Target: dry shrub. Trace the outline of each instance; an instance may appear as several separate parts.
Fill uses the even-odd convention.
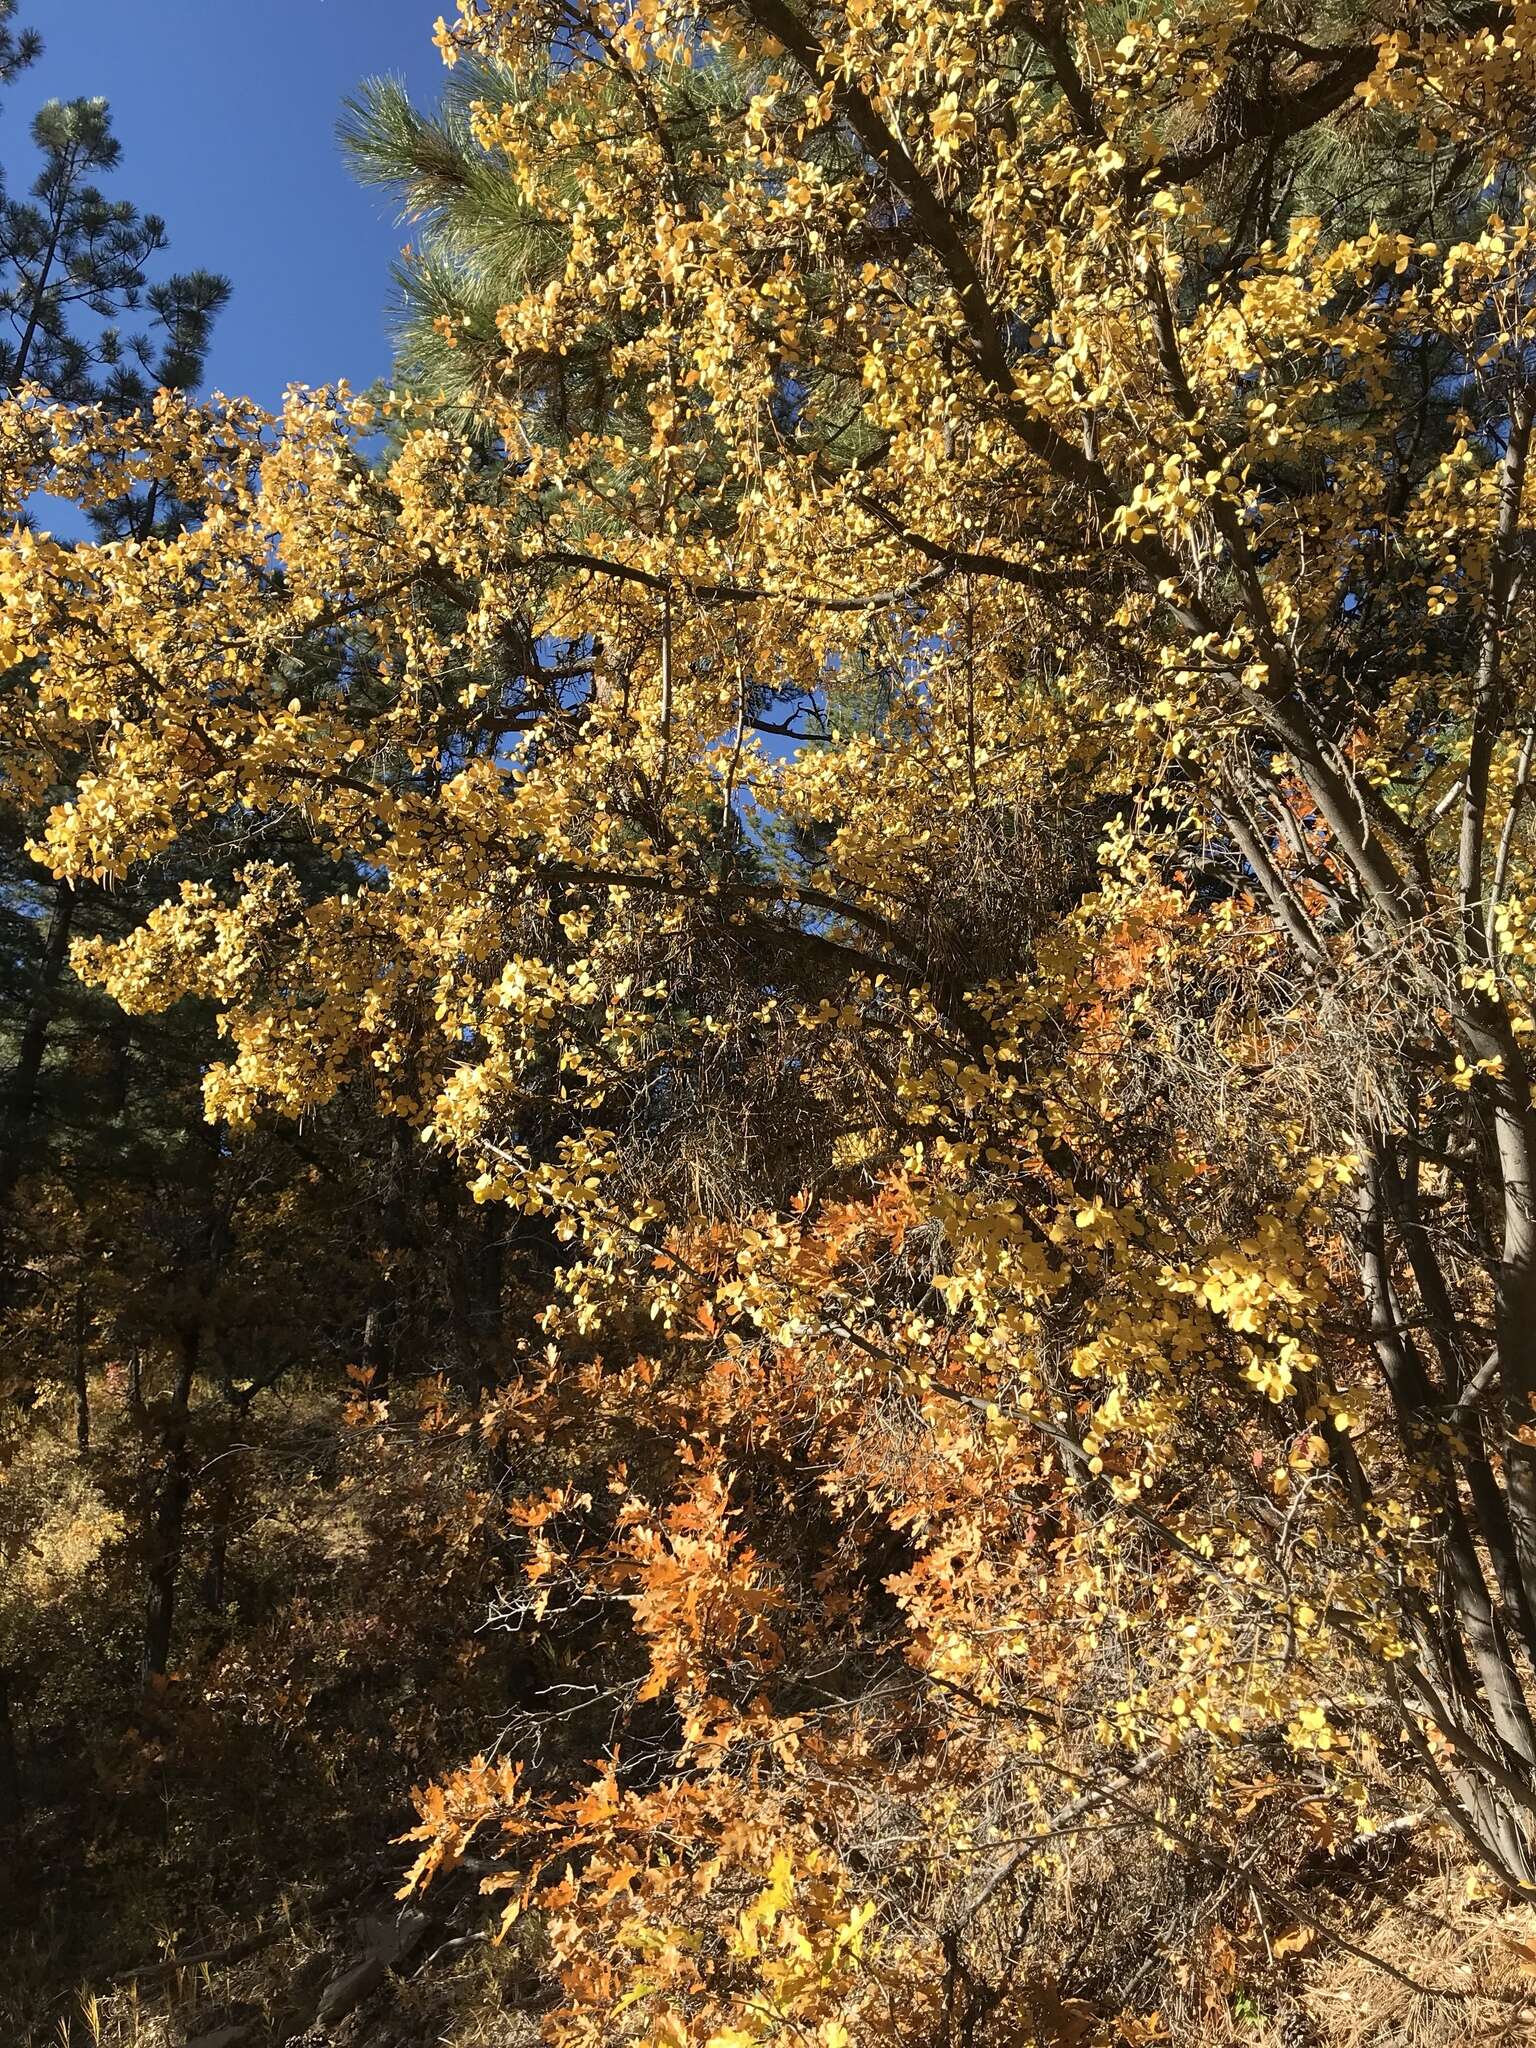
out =
[[[1347,1953],[1314,1929],[1282,1931],[1283,1915],[1270,1903],[1260,1916],[1243,1878],[1169,1856],[1150,1832],[1093,1827],[1066,1843],[1050,1876],[996,1906],[970,1931],[967,1971],[983,2002],[1007,1985],[978,2041],[1026,2041],[1061,1999],[1060,2032],[1039,2032],[1042,2040],[1108,2044],[1156,2014],[1165,2048],[1453,2048],[1536,2043],[1536,1908],[1527,1902],[1470,1897],[1466,1864],[1450,1855],[1384,1907],[1374,1891],[1357,1918],[1352,1899],[1306,1891],[1308,1907],[1362,1953]],[[1427,1988],[1421,1993],[1391,1974],[1393,1969]]]
[[[1325,977],[1309,975],[1253,928],[1239,926],[1225,934],[1212,931],[1198,978],[1172,965],[1147,976],[1136,1029],[1118,1051],[1127,1134],[1135,1132],[1150,1156],[1176,1130],[1183,1145],[1221,1158],[1228,1190],[1248,1190],[1257,1202],[1272,1171],[1271,1134],[1290,1129],[1319,1154],[1340,1154],[1357,1148],[1364,1132],[1401,1126],[1411,1107],[1404,1095],[1414,1048],[1435,1042],[1439,1032],[1435,985],[1413,954],[1412,939],[1353,958]]]
[[[717,1222],[787,1203],[796,1192],[832,1172],[846,1133],[884,1124],[889,1113],[867,1047],[854,1032],[844,1032],[811,1063],[797,1006],[839,991],[797,933],[786,931],[774,962],[779,972],[773,985],[754,985],[733,975],[741,934],[702,921],[643,952],[618,956],[629,975],[663,982],[676,993],[677,1013],[659,1019],[652,1041],[638,1049],[632,1071],[614,1075],[606,1111],[620,1133],[618,1188],[633,1199],[655,1196],[671,1211]]]
[[[1104,822],[1103,815],[1041,796],[1030,801],[977,802],[958,815],[945,835],[910,857],[911,872],[902,892],[908,901],[898,923],[912,955],[938,983],[951,982],[973,988],[1015,973],[1027,963],[1037,939],[1097,883],[1097,846]]]

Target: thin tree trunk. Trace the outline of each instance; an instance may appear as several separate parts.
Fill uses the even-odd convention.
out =
[[[23,1817],[19,1765],[11,1703],[12,1673],[9,1667],[0,1664],[0,1829],[17,1826]]]
[[[1536,1733],[1511,1652],[1508,1636],[1491,1596],[1461,1508],[1454,1468],[1436,1431],[1434,1392],[1411,1338],[1402,1333],[1402,1313],[1392,1287],[1384,1230],[1383,1170],[1379,1159],[1372,1157],[1360,1191],[1362,1270],[1376,1353],[1392,1400],[1400,1434],[1410,1455],[1423,1459],[1436,1472],[1442,1497],[1440,1531],[1454,1615],[1497,1735],[1515,1769],[1536,1774]]]
[[[87,1333],[89,1320],[87,1295],[83,1282],[77,1283],[74,1320],[73,1373],[75,1405],[75,1433],[77,1453],[83,1457],[90,1449],[91,1419],[89,1394]]]
[[[484,1237],[477,1265],[477,1300],[475,1317],[482,1361],[482,1383],[487,1388],[495,1384],[501,1362],[503,1331],[502,1323],[506,1260],[507,1212],[498,1204],[487,1204],[484,1213]]]
[[[226,1595],[228,1548],[237,1488],[236,1461],[242,1448],[231,1440],[218,1462],[218,1470],[209,1507],[209,1531],[207,1564],[203,1584],[203,1602],[209,1614],[219,1614],[224,1607]]]
[[[191,1403],[207,1335],[209,1299],[226,1250],[227,1219],[220,1215],[217,1199],[217,1174],[223,1126],[211,1123],[198,1131],[201,1156],[193,1170],[203,1190],[204,1204],[195,1247],[185,1262],[190,1276],[195,1275],[196,1300],[177,1330],[177,1373],[164,1428],[166,1459],[161,1481],[152,1498],[148,1531],[148,1563],[142,1668],[145,1687],[164,1676],[169,1664],[182,1559],[186,1512],[192,1492]]]
[[[1441,1364],[1441,1377],[1454,1403],[1461,1403],[1471,1371],[1471,1359],[1434,1243],[1419,1204],[1417,1173],[1401,1169],[1390,1142],[1381,1149],[1382,1191],[1401,1238]],[[1511,1630],[1519,1635],[1528,1657],[1536,1663],[1536,1611],[1519,1565],[1507,1501],[1483,1447],[1480,1424],[1474,1416],[1463,1418],[1466,1447],[1460,1454],[1477,1525],[1485,1543]]]
[[[76,892],[68,882],[57,882],[43,958],[7,1090],[3,1135],[0,1139],[0,1203],[7,1202],[21,1174],[36,1105],[39,1081],[60,980],[65,965],[77,901]]]
[[[196,1333],[189,1333],[182,1339],[182,1353],[166,1428],[167,1457],[164,1472],[151,1500],[148,1533],[148,1565],[142,1667],[142,1677],[146,1688],[165,1675],[170,1657],[186,1509],[191,1493],[191,1463],[188,1429],[190,1402],[197,1369],[198,1345]]]
[[[663,592],[662,605],[661,651],[661,706],[660,723],[661,743],[657,779],[657,808],[659,821],[663,822],[668,790],[673,720],[673,663],[671,593],[669,589]]]
[[[402,1255],[409,1244],[407,1193],[412,1157],[410,1132],[399,1122],[392,1129],[387,1159],[385,1190],[377,1211],[380,1242],[379,1272],[365,1316],[361,1364],[370,1375],[369,1392],[378,1397],[387,1392],[397,1364],[401,1326]]]
[[[64,181],[56,201],[49,242],[29,307],[27,324],[18,348],[13,371],[12,388],[18,388],[25,380],[31,352],[40,323],[48,285],[56,258],[66,210],[73,183],[74,172],[72,167],[70,177]]]
[[[444,1280],[447,1296],[456,1377],[462,1399],[473,1406],[481,1394],[480,1365],[475,1337],[469,1254],[463,1241],[462,1231],[452,1229],[453,1219],[445,1212],[441,1218],[445,1228],[451,1232],[445,1261]]]

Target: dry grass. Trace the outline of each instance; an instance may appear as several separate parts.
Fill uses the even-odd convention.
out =
[[[975,2033],[979,2048],[1111,2048],[1136,2034],[1122,2032],[1116,2015],[1144,2024],[1159,2048],[1465,2048],[1536,2043],[1536,1905],[1470,1895],[1465,1865],[1448,1860],[1355,1925],[1347,1900],[1329,1912],[1360,1946],[1443,1995],[1417,1995],[1380,1968],[1319,1945],[1306,1955],[1268,1956],[1232,1889],[1171,1868],[1150,1842],[1110,1836],[1083,1842],[1032,1906],[1027,1946],[1014,1952],[1014,1987]],[[234,2019],[252,2021],[255,2048],[302,2034],[303,2011],[346,1955],[346,1916],[333,1924],[296,1908],[281,1943],[226,1968],[190,1970],[105,1990],[84,1988],[46,2028],[4,2037],[62,2048],[171,2048]],[[532,2048],[541,2037],[522,1955],[482,1941],[387,1984],[327,2037],[338,2048]],[[1020,1929],[1000,1922],[991,1933],[1012,1948]],[[989,1939],[983,1938],[972,1959],[984,1969]]]
[[[1365,1937],[1372,1952],[1411,1977],[1450,1994],[1428,1998],[1350,1956],[1324,1957],[1308,1968],[1300,2002],[1325,2048],[1470,2048],[1470,2044],[1536,2043],[1536,1905],[1470,1896],[1466,1868],[1452,1863],[1373,1918]]]

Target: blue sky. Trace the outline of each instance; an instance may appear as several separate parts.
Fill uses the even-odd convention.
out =
[[[41,30],[44,58],[0,96],[0,159],[12,192],[29,185],[36,166],[27,131],[34,108],[46,98],[101,94],[110,100],[124,158],[108,189],[166,217],[171,243],[156,272],[201,266],[225,272],[234,284],[234,300],[217,329],[208,385],[271,404],[289,382],[326,383],[343,376],[360,385],[388,372],[389,266],[409,235],[393,223],[386,195],[353,184],[334,138],[341,99],[369,74],[398,73],[421,101],[433,98],[444,73],[430,36],[445,0],[22,0],[16,24]]]

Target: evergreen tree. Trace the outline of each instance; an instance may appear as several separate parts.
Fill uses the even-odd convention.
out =
[[[147,378],[118,378],[119,398],[131,398],[133,411],[146,409],[156,389],[189,393],[202,382],[215,319],[227,304],[232,290],[228,278],[202,269],[177,274],[148,288],[146,303],[153,316],[159,346]],[[152,533],[172,534],[185,522],[186,508],[168,496],[162,484],[152,483],[142,491],[130,493],[90,512],[91,522],[99,539],[146,538]]]
[[[0,84],[8,83],[16,74],[36,61],[42,50],[42,39],[35,29],[16,29],[13,25],[17,9],[17,0],[0,0]]]
[[[108,198],[95,179],[117,167],[121,154],[106,101],[100,97],[48,102],[35,115],[30,134],[43,162],[26,199],[0,199],[0,305],[12,334],[0,343],[0,382],[12,390],[30,378],[70,401],[98,396],[125,408],[141,402],[157,345],[149,333],[125,337],[115,323],[121,315],[138,312],[144,302],[147,263],[166,246],[166,225],[158,215],[140,212],[130,201]]]
[[[8,199],[0,185],[0,304],[14,338],[0,341],[0,388],[14,389],[31,377],[71,402],[98,401],[123,414],[147,410],[157,389],[190,392],[202,380],[214,321],[231,294],[228,279],[201,268],[148,284],[144,266],[167,245],[164,221],[104,195],[92,179],[117,167],[121,153],[104,99],[47,102],[31,128],[44,162],[26,201]],[[0,884],[10,942],[0,963],[6,1035],[17,1034],[0,1103],[0,1211],[7,1207],[34,1140],[40,1081],[72,936],[78,927],[80,891],[52,881],[39,893],[37,871],[22,853],[29,821],[8,817],[0,854]],[[152,531],[175,531],[184,511],[154,482],[90,513],[98,538],[147,538]],[[41,47],[36,35],[10,30],[11,3],[0,10],[0,79],[33,60]],[[123,312],[147,313],[144,329],[126,342],[112,321]]]
[[[66,882],[48,880],[39,898],[39,872],[22,851],[26,830],[14,834],[8,817],[0,857],[0,898],[16,939],[0,958],[0,1016],[19,1030],[0,1102],[0,1217],[7,1206],[30,1147],[50,1029],[79,913],[80,889]],[[188,391],[201,380],[214,319],[229,297],[229,281],[211,272],[198,271],[173,277],[151,288],[147,299],[164,334],[159,355],[153,365],[154,387]],[[185,511],[157,480],[92,511],[89,517],[99,539],[145,539],[152,533],[171,534],[185,521]],[[116,377],[113,384],[119,401],[135,395],[137,410],[148,405],[151,387],[143,380]],[[8,1226],[0,1220],[0,1239],[9,1235]],[[9,795],[0,782],[0,805]]]

